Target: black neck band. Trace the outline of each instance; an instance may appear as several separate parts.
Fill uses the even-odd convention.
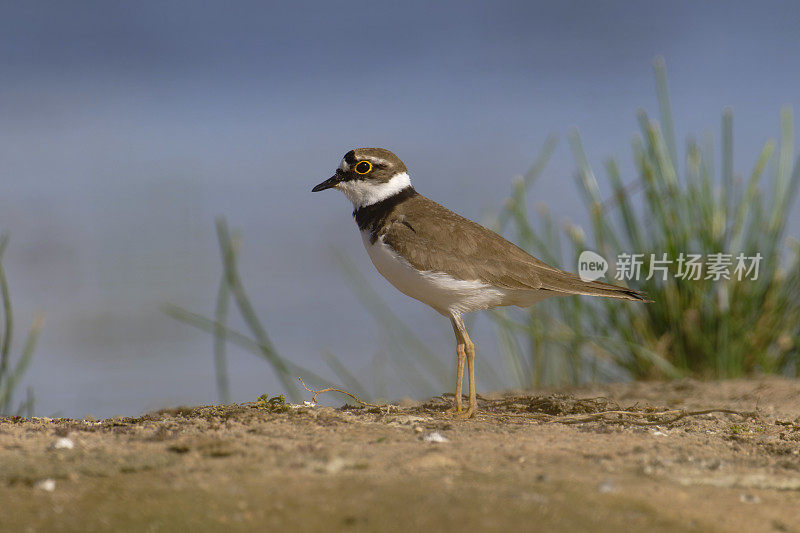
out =
[[[386,218],[392,211],[395,207],[404,201],[418,194],[412,186],[408,186],[392,196],[373,204],[361,207],[353,211],[353,215],[361,231],[369,230],[371,234],[371,242],[374,243],[377,238],[377,233],[384,223]]]

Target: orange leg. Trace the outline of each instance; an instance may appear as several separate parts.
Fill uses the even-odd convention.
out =
[[[459,358],[458,365],[457,387],[453,410],[457,413],[460,418],[470,418],[474,416],[477,410],[477,405],[474,361],[475,363],[475,347],[468,335],[460,314],[452,314],[451,319],[458,344],[457,350]],[[469,401],[468,407],[465,412],[461,412],[461,400],[463,365],[465,357],[467,361],[468,371]]]
[[[461,338],[460,333],[454,320],[453,322],[453,327],[457,341],[457,370],[456,387],[453,406],[446,411],[449,413],[461,413],[462,409],[462,392],[463,378],[464,362],[466,357],[465,344]]]
[[[456,387],[453,406],[446,411],[449,413],[461,413],[462,409],[462,390],[463,378],[464,362],[466,357],[464,344],[458,344],[457,349],[458,360],[457,371]]]
[[[473,418],[477,410],[475,370],[475,346],[467,336],[465,330],[466,349],[466,353],[469,381],[469,402],[467,410],[464,414],[464,418]]]

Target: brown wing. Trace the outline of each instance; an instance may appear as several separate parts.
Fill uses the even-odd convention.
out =
[[[381,234],[385,242],[403,256],[416,268],[421,270],[446,272],[460,280],[484,280],[495,286],[511,289],[543,289],[569,294],[584,294],[647,301],[644,296],[630,289],[599,282],[585,282],[575,275],[550,266],[534,257],[496,233],[451,211],[420,194],[407,200],[391,215]]]

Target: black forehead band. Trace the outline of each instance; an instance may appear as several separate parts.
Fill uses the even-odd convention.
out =
[[[368,156],[361,159],[356,158],[355,151],[351,150],[344,155],[344,161],[351,167],[355,166],[358,162],[363,160],[370,161],[374,166],[379,167],[387,167],[385,160],[378,158],[374,156]]]

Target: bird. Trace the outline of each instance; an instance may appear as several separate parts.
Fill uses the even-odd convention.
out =
[[[527,307],[551,297],[573,295],[597,296],[644,302],[652,301],[639,291],[597,281],[584,281],[579,276],[550,266],[484,226],[461,216],[417,192],[411,183],[407,167],[398,156],[384,148],[356,148],[345,153],[333,176],[312,188],[312,193],[334,188],[341,191],[353,204],[353,214],[369,257],[379,273],[401,292],[427,305],[450,320],[456,339],[457,371],[454,401],[448,412],[459,418],[472,418],[478,410],[475,377],[475,346],[468,335],[463,319],[465,313],[502,306]],[[465,359],[467,364],[469,396],[467,410],[462,409],[462,390]]]

